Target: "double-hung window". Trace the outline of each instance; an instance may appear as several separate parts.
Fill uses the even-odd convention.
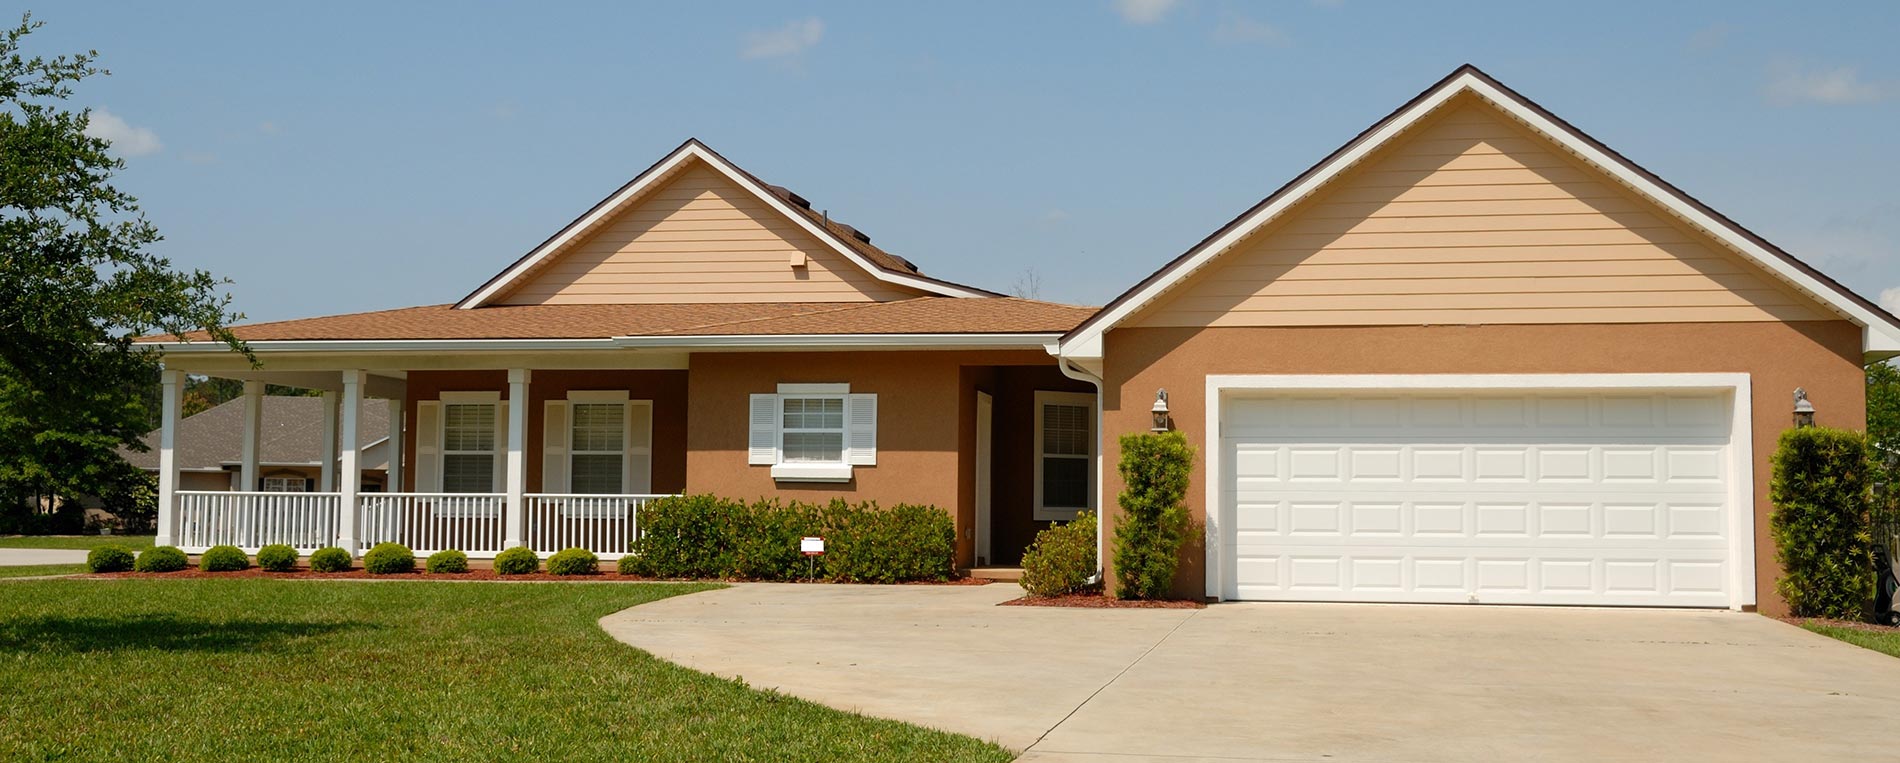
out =
[[[1036,446],[1034,519],[1039,520],[1071,520],[1082,510],[1092,508],[1094,488],[1093,473],[1094,450],[1095,398],[1093,394],[1046,391],[1036,391],[1035,396],[1035,430]]]
[[[585,402],[575,401],[570,403],[570,492],[584,494],[619,494],[625,492],[627,419],[627,402]]]
[[[853,466],[875,466],[877,402],[875,394],[851,393],[848,384],[787,384],[778,385],[776,394],[756,394],[751,396],[749,451],[748,463],[771,466],[771,477],[781,481],[841,482],[851,480]]]
[[[442,463],[441,486],[444,493],[490,493],[496,490],[496,473],[498,402],[452,402],[445,399],[442,405]]]
[[[263,478],[261,488],[263,492],[306,492],[306,479],[300,476],[269,476]]]
[[[844,414],[845,395],[781,395],[779,401],[782,416],[780,432],[781,463],[844,464],[845,430]]]

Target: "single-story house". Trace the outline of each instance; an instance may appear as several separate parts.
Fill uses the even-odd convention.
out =
[[[489,554],[511,545],[623,552],[642,500],[675,492],[932,503],[955,515],[960,565],[1012,564],[1037,528],[1098,507],[1113,532],[1119,436],[1163,426],[1181,431],[1199,450],[1189,507],[1205,528],[1178,580],[1178,594],[1224,599],[1698,606],[1784,611],[1767,523],[1769,456],[1803,388],[1821,425],[1864,426],[1863,363],[1900,354],[1897,319],[1473,67],[1461,67],[1098,310],[1017,299],[932,277],[791,191],[762,181],[696,140],[682,145],[456,303],[242,326],[262,369],[210,343],[151,338],[167,351],[166,432],[175,434],[178,387],[185,372],[336,390],[344,396],[343,442],[357,442],[353,403],[369,396],[395,401],[390,493],[364,497],[347,481],[325,500],[334,542],[356,547],[381,538]],[[211,510],[171,476],[164,489],[161,543],[203,524]],[[345,449],[343,471],[360,469],[361,454]]]
[[[257,445],[257,471],[247,479],[242,472],[246,398],[235,398],[178,421],[174,452],[179,490],[194,491],[316,492],[334,490],[338,451],[335,427],[325,427],[337,417],[325,415],[326,405],[335,406],[338,397],[260,396],[255,398],[262,407]],[[364,405],[358,440],[362,466],[359,490],[380,493],[386,481],[389,410],[386,405]],[[159,471],[160,429],[145,434],[146,451],[120,450],[121,456],[131,465],[155,474]]]

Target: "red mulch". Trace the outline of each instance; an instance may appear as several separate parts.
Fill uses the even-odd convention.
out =
[[[133,572],[86,574],[79,577],[95,579],[136,578],[176,578],[193,579],[216,578],[259,578],[301,580],[347,579],[463,581],[615,582],[661,582],[666,579],[621,574],[608,568],[595,575],[557,576],[544,572],[521,575],[499,575],[490,569],[471,569],[465,573],[430,574],[425,572],[374,575],[358,568],[346,572],[318,573],[303,569],[293,572],[269,572],[253,567],[244,571],[208,572],[193,568],[170,573],[147,573]],[[905,585],[983,585],[992,581],[969,578],[958,578],[947,581],[921,581]],[[677,582],[723,582],[715,581],[672,581]],[[820,579],[816,584],[829,584]]]
[[[1028,596],[1003,602],[998,606],[1025,606],[1087,608],[1141,609],[1200,609],[1206,606],[1205,602],[1189,600],[1124,600],[1111,598],[1097,592],[1049,596]]]

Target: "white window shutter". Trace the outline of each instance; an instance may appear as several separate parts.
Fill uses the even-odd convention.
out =
[[[849,395],[846,408],[847,426],[845,459],[847,464],[854,465],[874,466],[876,462],[877,396],[873,394],[860,393]]]
[[[568,402],[564,400],[547,400],[544,406],[543,466],[540,491],[551,493],[564,493],[570,491],[568,473],[568,442],[569,438],[568,415]]]
[[[627,426],[626,445],[624,458],[626,471],[623,483],[623,492],[631,494],[651,494],[651,437],[653,408],[651,401],[630,401],[627,406]]]
[[[496,407],[494,466],[492,475],[491,492],[502,493],[507,489],[508,421],[509,401],[503,400]]]
[[[412,465],[416,492],[437,492],[441,491],[440,422],[440,401],[417,401],[415,428],[411,434],[415,442],[415,459]]]
[[[778,461],[778,396],[774,394],[751,394],[750,399],[750,429],[748,441],[748,463],[752,465],[775,465]]]

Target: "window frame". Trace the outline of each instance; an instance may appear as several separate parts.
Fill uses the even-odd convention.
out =
[[[506,424],[499,391],[445,392],[439,394],[436,437],[437,451],[437,491],[444,494],[467,495],[495,494],[502,492],[498,484],[502,477],[498,462],[505,452]],[[485,451],[465,450],[450,450],[447,438],[451,406],[478,405],[488,406],[491,411],[491,448]],[[450,455],[486,455],[491,463],[490,486],[488,490],[463,492],[449,490],[447,465]]]
[[[775,420],[773,440],[775,455],[770,475],[777,481],[845,482],[851,480],[853,467],[850,461],[851,435],[851,395],[848,383],[786,383],[777,385],[776,396],[773,406]],[[838,461],[787,461],[785,443],[788,428],[784,426],[785,402],[792,399],[803,400],[838,400],[840,404],[840,426],[835,430],[841,438]],[[805,429],[790,430],[797,433],[835,431],[829,428]]]
[[[308,487],[309,479],[301,475],[293,474],[291,475],[275,475],[265,476],[260,479],[259,491],[274,493],[309,493]],[[273,480],[287,486],[294,486],[294,489],[271,490],[270,486]]]
[[[1099,457],[1100,419],[1096,395],[1091,393],[1036,390],[1034,394],[1033,433],[1034,458],[1033,475],[1033,519],[1037,521],[1073,521],[1081,511],[1097,509],[1096,463]],[[1084,455],[1050,454],[1046,452],[1045,431],[1045,408],[1050,405],[1081,407],[1086,409],[1089,434],[1087,438],[1088,453]],[[1086,506],[1081,507],[1054,507],[1045,505],[1044,486],[1044,461],[1050,457],[1080,460],[1085,463],[1087,490]]]
[[[567,404],[564,451],[566,462],[564,492],[571,494],[600,495],[626,495],[631,481],[630,464],[632,454],[630,421],[632,401],[629,392],[624,390],[570,390],[567,395]],[[579,450],[575,445],[575,432],[578,422],[577,405],[618,405],[620,410],[620,447],[618,451]],[[582,493],[574,487],[575,461],[577,455],[615,455],[619,457],[620,489],[612,493]]]

